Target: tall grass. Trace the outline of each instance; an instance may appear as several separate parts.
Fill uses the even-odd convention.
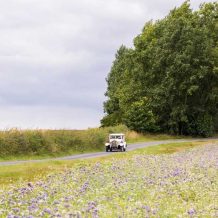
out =
[[[59,156],[67,154],[83,153],[84,152],[99,151],[104,149],[104,144],[107,139],[109,133],[113,133],[122,132],[126,134],[126,138],[129,143],[156,140],[160,140],[172,138],[172,136],[162,135],[149,135],[151,134],[144,135],[128,130],[126,126],[120,125],[121,126],[102,128],[95,128],[84,130],[25,130],[13,129],[5,131],[0,131],[0,160],[11,159],[22,159],[37,157],[46,157]]]
[[[118,127],[104,128],[99,128],[84,130],[25,130],[13,129],[5,131],[0,131],[0,158],[5,159],[16,156],[18,157],[27,156],[57,156],[62,154],[71,153],[80,153],[88,151],[95,151],[102,150],[106,139],[109,133],[116,132],[127,132],[127,128],[124,126],[116,126]]]

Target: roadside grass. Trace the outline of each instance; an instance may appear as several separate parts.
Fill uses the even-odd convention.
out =
[[[0,166],[0,185],[2,188],[7,186],[12,185],[19,181],[25,182],[39,180],[45,176],[51,173],[57,173],[73,167],[77,167],[91,165],[97,162],[104,162],[106,161],[113,162],[114,159],[127,159],[135,155],[139,154],[154,155],[167,154],[181,151],[187,149],[193,148],[193,147],[210,143],[210,141],[196,142],[174,143],[164,144],[156,146],[151,146],[123,153],[117,152],[112,153],[111,155],[97,158],[81,160],[69,160],[61,161],[57,160],[53,161],[48,161],[37,163],[28,163],[16,165]]]
[[[118,132],[126,132],[129,130],[124,126],[115,126],[117,127],[99,128],[95,128],[84,130],[26,130],[12,129],[4,131],[0,131],[0,160],[4,160],[33,159],[53,157],[61,156],[71,154],[76,154],[81,153],[101,150],[109,133]]]
[[[70,150],[65,152],[53,153],[47,153],[38,155],[34,154],[24,155],[11,155],[6,157],[2,157],[0,158],[0,162],[14,161],[33,160],[45,160],[46,162],[46,158],[49,162],[49,159],[55,158],[68,156],[72,155],[76,155],[86,153],[92,153],[102,151],[102,149],[90,150],[87,149],[87,150],[79,152],[79,151]]]
[[[123,125],[120,126],[104,128],[95,128],[84,130],[23,130],[13,129],[6,131],[0,131],[0,161],[19,160],[26,160],[45,159],[64,156],[102,151],[104,150],[104,145],[110,133],[122,132],[126,134],[126,139],[127,143],[147,142],[151,141],[173,139],[179,139],[183,138],[179,136],[175,136],[160,134],[142,134],[138,133],[129,130]]]
[[[146,133],[148,134],[141,134],[133,131],[129,131],[126,133],[127,143],[148,142],[149,141],[154,141],[165,140],[174,139],[191,138],[191,137],[178,136],[174,135],[160,134],[152,134]]]
[[[190,142],[176,143],[172,143],[160,145],[147,147],[146,149],[138,149],[132,152],[132,155],[137,154],[157,155],[162,154],[169,154],[182,151],[183,150],[192,148],[196,146],[202,145],[209,142],[210,141],[205,142],[201,141],[196,141],[198,142]]]
[[[64,161],[47,161],[49,162],[33,163],[29,163],[14,165],[4,166],[0,166],[0,186],[4,187],[5,185],[14,184],[19,181],[23,181],[25,182],[37,180],[42,178],[50,173],[53,173],[63,171],[68,168],[74,166],[74,164],[77,164],[81,161],[68,161],[70,162]]]

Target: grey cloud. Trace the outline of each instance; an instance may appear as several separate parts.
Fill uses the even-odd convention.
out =
[[[0,128],[18,126],[23,128],[31,127],[80,128],[99,125],[99,121],[103,113],[102,105],[106,88],[105,78],[110,69],[116,51],[121,44],[132,46],[132,40],[141,30],[145,22],[151,19],[158,19],[164,17],[170,9],[181,4],[184,0],[169,0],[165,1],[159,0],[112,0],[108,1],[96,0],[82,0],[78,1],[66,0],[7,0],[0,3],[0,121]],[[190,1],[195,9],[200,4],[200,0]],[[82,115],[79,118],[74,113]],[[37,115],[36,119],[30,119]]]
[[[0,108],[0,112],[1,126],[4,126],[4,129],[9,129],[7,128],[15,127],[15,122],[17,128],[32,128],[30,129],[38,128],[49,129],[47,128],[56,129],[63,128],[68,129],[72,128],[79,129],[83,129],[89,127],[97,127],[99,123],[99,114],[94,110],[87,108],[74,108],[58,106],[49,106],[45,107],[37,106],[33,106],[23,106],[5,107],[4,109]]]

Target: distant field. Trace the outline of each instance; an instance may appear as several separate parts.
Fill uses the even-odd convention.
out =
[[[22,130],[14,129],[0,132],[0,161],[8,160],[29,159],[41,159],[50,157],[54,157],[88,152],[100,151],[104,150],[104,145],[109,133],[122,132],[126,134],[128,143],[168,139],[179,138],[179,137],[160,134],[155,135],[147,134],[143,135],[129,130],[124,126],[116,126],[118,127],[99,128],[84,130]]]
[[[161,145],[137,150],[125,153],[115,153],[111,156],[82,161],[59,161],[36,164],[2,167],[0,169],[1,186],[0,193],[0,217],[15,216],[52,217],[68,217],[72,216],[79,217],[148,217],[195,217],[216,217],[217,213],[216,208],[217,203],[218,172],[216,160],[218,156],[218,148],[216,142],[193,142],[191,143],[178,143]]]

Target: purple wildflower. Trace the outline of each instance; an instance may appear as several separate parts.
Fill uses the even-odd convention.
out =
[[[196,212],[194,208],[192,208],[188,210],[188,214],[191,216],[193,216]]]

